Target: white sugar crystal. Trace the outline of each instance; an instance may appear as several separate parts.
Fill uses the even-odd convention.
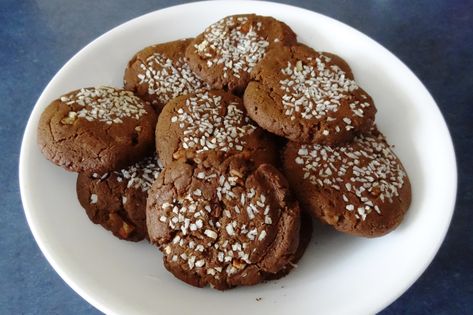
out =
[[[217,238],[217,234],[216,232],[212,230],[206,229],[204,232],[205,235],[211,238],[215,239]]]
[[[263,240],[266,236],[266,231],[264,230],[262,230],[258,238],[259,241]]]
[[[227,231],[228,235],[233,236],[234,234],[234,230],[232,224],[227,224],[225,228],[226,228],[226,233]]]
[[[90,204],[96,204],[98,201],[98,196],[95,194],[91,194],[90,199]]]

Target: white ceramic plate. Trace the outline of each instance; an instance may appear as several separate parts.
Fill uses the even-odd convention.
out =
[[[433,99],[424,86],[406,66],[387,50],[363,34],[346,25],[319,14],[290,6],[264,2],[231,1],[194,3],[160,10],[129,21],[95,40],[79,52],[55,75],[38,100],[30,117],[23,139],[20,161],[20,182],[22,199],[29,225],[44,255],[59,274],[77,293],[103,312],[114,314],[264,314],[366,314],[378,312],[400,296],[424,271],[435,255],[446,233],[453,212],[456,190],[456,163],[451,139],[445,123]],[[196,35],[209,24],[227,15],[251,12],[273,16],[288,23],[299,36],[300,40],[318,49],[337,53],[348,61],[360,85],[372,95],[378,108],[377,124],[393,145],[408,172],[412,183],[413,201],[405,220],[397,230],[384,237],[376,239],[363,239],[337,233],[325,227],[317,226],[313,239],[297,269],[283,279],[256,286],[221,292],[210,289],[197,289],[178,281],[163,268],[159,251],[144,242],[137,244],[117,240],[108,232],[90,222],[78,203],[75,192],[75,174],[66,172],[47,161],[41,154],[36,143],[36,129],[40,114],[49,102],[66,92],[81,87],[97,85],[121,86],[123,71],[128,60],[135,52],[148,45]]]

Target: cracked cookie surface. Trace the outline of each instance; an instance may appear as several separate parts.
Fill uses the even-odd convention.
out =
[[[250,14],[228,16],[207,27],[203,33],[199,35],[191,42],[186,51],[186,56],[192,69],[214,89],[223,89],[239,95],[243,92],[249,80],[249,74],[253,68],[264,56],[269,50],[285,45],[292,45],[296,43],[296,35],[286,24],[271,17]]]
[[[266,164],[255,166],[242,154],[222,160],[221,155],[211,152],[202,155],[198,164],[183,160],[178,160],[166,167],[150,190],[147,203],[147,224],[150,241],[158,246],[164,254],[163,258],[165,267],[178,278],[189,284],[200,287],[208,285],[221,290],[241,285],[253,285],[284,271],[287,266],[294,258],[299,245],[300,229],[300,212],[297,202],[291,195],[284,177],[273,166]]]
[[[162,165],[155,155],[153,155],[123,169],[102,174],[92,173],[93,174],[79,173],[77,180],[76,187],[77,195],[80,203],[85,210],[89,218],[93,223],[102,225],[106,229],[110,231],[118,238],[133,241],[139,241],[147,238],[146,215],[146,202],[148,190],[159,175],[162,170]]]
[[[331,225],[340,231],[356,235],[370,237],[381,236],[389,232],[398,226],[402,220],[411,202],[411,186],[405,170],[400,161],[379,131],[374,129],[368,134],[357,136],[352,142],[339,146],[331,146],[316,144],[300,144],[289,142],[283,154],[284,172],[303,209],[307,210],[322,221]]]
[[[244,94],[244,104],[250,117],[264,129],[295,142],[304,143],[316,143],[335,144],[349,141],[358,133],[368,131],[374,123],[376,109],[370,96],[358,86],[349,67],[346,62],[336,55],[324,52],[318,52],[309,47],[301,44],[290,47],[282,47],[267,53],[265,57],[254,69],[251,73],[251,80]]]
[[[151,153],[154,147],[154,132],[156,121],[156,115],[151,106],[145,103],[131,92],[109,87],[97,87],[95,88],[85,88],[68,93],[53,101],[42,113],[38,127],[38,143],[44,156],[54,163],[70,171],[95,173],[103,173],[121,168],[138,161]]]
[[[190,68],[184,56],[185,51],[192,39],[184,39],[175,41],[163,43],[147,47],[135,54],[128,64],[124,76],[124,83],[125,89],[132,91],[138,96],[145,100],[150,102],[157,112],[159,113],[168,101],[178,96],[196,92],[201,92],[208,89],[208,85],[197,76]]]
[[[228,156],[238,153],[249,152],[257,163],[267,163],[274,164],[277,160],[276,146],[272,136],[252,122],[247,116],[241,99],[223,90],[214,90],[205,92],[190,94],[173,99],[165,107],[159,117],[156,129],[156,148],[163,165],[167,166],[170,162],[184,157],[190,159],[203,152],[210,151],[221,152]]]

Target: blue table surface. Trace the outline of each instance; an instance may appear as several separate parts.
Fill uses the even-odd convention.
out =
[[[0,127],[1,168],[0,177],[0,194],[2,201],[0,219],[0,314],[100,314],[97,310],[68,287],[47,262],[37,246],[27,225],[20,198],[17,170],[22,134],[31,110],[44,87],[63,64],[85,45],[106,31],[130,19],[151,11],[178,4],[184,1],[112,0],[91,1],[34,0],[1,0],[0,5],[0,66],[2,79],[0,85],[1,122]],[[427,1],[364,0],[358,1],[336,0],[298,1],[281,1],[309,9],[337,19],[365,33],[389,49],[411,68],[427,87],[437,102],[447,122],[454,141],[459,169],[459,184],[456,207],[452,223],[443,245],[432,263],[416,283],[396,301],[380,314],[473,314],[473,234],[471,230],[473,214],[470,210],[473,202],[472,167],[473,139],[473,1]]]

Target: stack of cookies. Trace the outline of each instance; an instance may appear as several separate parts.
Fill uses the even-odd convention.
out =
[[[109,87],[83,88],[66,94],[51,103],[41,115],[37,137],[42,151],[49,160],[70,171],[78,172],[77,197],[92,222],[100,224],[119,238],[132,241],[147,239],[162,251],[164,266],[179,279],[197,287],[209,285],[220,290],[280,278],[288,273],[303,254],[312,234],[312,216],[340,231],[366,237],[381,236],[394,229],[401,221],[410,203],[410,183],[402,165],[374,124],[376,109],[370,96],[357,84],[348,64],[334,54],[316,51],[297,41],[296,34],[285,24],[273,18],[250,14],[226,17],[211,25],[195,38],[163,43],[145,48],[132,57],[125,70],[123,89]]]

